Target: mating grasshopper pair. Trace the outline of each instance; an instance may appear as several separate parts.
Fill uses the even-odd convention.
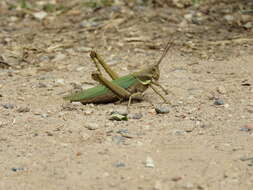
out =
[[[163,53],[158,62],[152,65],[148,66],[141,71],[126,75],[121,77],[110,68],[104,61],[95,51],[91,51],[90,56],[97,68],[97,71],[92,73],[92,78],[100,83],[100,85],[73,94],[68,96],[64,97],[65,100],[69,100],[71,102],[80,102],[84,104],[91,103],[105,103],[114,102],[120,100],[128,100],[128,107],[131,103],[131,100],[135,99],[142,100],[143,93],[149,86],[162,98],[165,103],[169,103],[162,94],[160,94],[154,86],[160,87],[166,95],[169,92],[157,82],[160,76],[159,66],[165,56],[170,48],[172,43],[168,43]],[[112,79],[112,82],[102,76],[102,72],[99,66],[100,64],[109,75]]]

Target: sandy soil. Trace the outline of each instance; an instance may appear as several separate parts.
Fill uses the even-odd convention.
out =
[[[19,2],[13,1],[12,8],[9,3],[1,0],[0,37],[0,121],[0,189],[48,190],[64,189],[73,190],[78,189],[93,190],[98,189],[137,190],[185,190],[189,189],[206,190],[251,190],[253,186],[253,135],[253,63],[252,28],[245,24],[253,22],[253,16],[237,14],[239,8],[252,6],[249,1],[234,1],[228,6],[224,0],[215,5],[204,3],[196,7],[192,5],[181,8],[174,4],[164,5],[164,7],[148,5],[142,6],[134,4],[106,6],[91,8],[77,0],[69,4],[63,1],[57,2],[67,7],[49,12],[42,18],[35,14],[41,11],[41,5],[30,1],[31,8],[20,8]],[[160,67],[161,73],[160,83],[173,93],[166,96],[173,105],[164,105],[159,97],[150,89],[146,91],[144,101],[131,104],[128,121],[110,121],[111,111],[125,111],[127,103],[113,103],[100,105],[71,103],[65,102],[61,97],[76,90],[85,89],[97,84],[92,80],[90,75],[95,68],[89,57],[89,51],[94,48],[99,52],[115,71],[123,75],[138,70],[143,66],[154,62],[158,59],[165,44],[174,33],[173,47]],[[156,106],[169,109],[169,113],[158,115],[149,100]]]

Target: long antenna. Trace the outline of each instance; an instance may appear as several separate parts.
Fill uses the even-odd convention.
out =
[[[172,36],[168,43],[166,45],[165,50],[164,50],[162,55],[158,61],[155,65],[159,66],[159,65],[162,61],[168,52],[170,48],[171,48],[173,43],[171,43],[175,40],[173,40],[173,36]]]

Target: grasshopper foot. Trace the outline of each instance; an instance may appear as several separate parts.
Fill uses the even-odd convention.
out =
[[[92,58],[96,58],[97,57],[97,53],[95,51],[91,51],[90,54],[91,59]]]
[[[92,72],[91,76],[93,80],[98,81],[99,81],[99,76],[101,76],[101,74],[99,72],[95,71],[93,72]]]

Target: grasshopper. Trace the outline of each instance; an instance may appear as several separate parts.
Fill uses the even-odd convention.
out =
[[[105,62],[95,51],[91,51],[90,56],[96,67],[97,71],[93,72],[91,76],[94,80],[99,82],[100,85],[78,92],[68,96],[64,97],[65,100],[69,100],[71,102],[81,102],[82,104],[93,103],[105,103],[127,100],[128,100],[128,107],[130,104],[132,99],[141,100],[143,96],[143,92],[150,87],[162,98],[165,103],[169,103],[165,98],[154,86],[160,87],[165,94],[168,94],[168,91],[162,86],[158,82],[160,74],[159,66],[165,56],[170,48],[172,43],[168,43],[163,53],[158,62],[149,66],[138,72],[135,72],[121,77],[108,66]],[[102,72],[99,66],[100,64],[112,79],[111,81],[102,76]]]

